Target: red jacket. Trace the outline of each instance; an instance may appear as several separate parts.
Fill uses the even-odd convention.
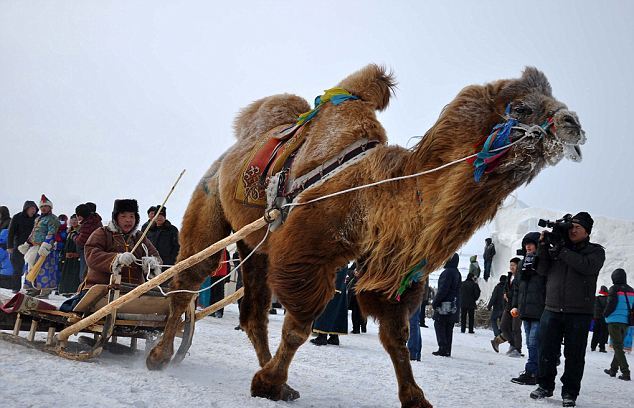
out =
[[[103,219],[96,213],[91,214],[81,222],[79,233],[73,238],[77,247],[82,248],[84,247],[90,236],[95,230],[103,226],[101,220]]]

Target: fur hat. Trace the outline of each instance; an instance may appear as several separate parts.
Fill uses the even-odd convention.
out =
[[[116,224],[118,214],[125,212],[134,212],[136,221],[135,225],[135,229],[138,226],[140,219],[137,200],[133,199],[115,199],[112,215],[112,219]]]
[[[43,194],[42,193],[41,199],[39,203],[39,207],[40,209],[44,206],[48,206],[52,209],[53,207],[53,203]]]
[[[82,218],[86,218],[90,215],[90,211],[89,207],[85,204],[81,204],[76,207],[75,212],[78,216],[81,216]]]
[[[594,221],[593,220],[589,213],[585,212],[580,212],[572,218],[572,222],[580,225],[585,229],[588,234],[590,234],[593,226]]]
[[[85,204],[88,208],[90,212],[91,213],[95,213],[97,208],[95,203],[91,202],[86,202]]]

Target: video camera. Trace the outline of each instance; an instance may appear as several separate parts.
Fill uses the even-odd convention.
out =
[[[568,233],[572,225],[572,214],[566,214],[560,219],[553,221],[543,219],[539,219],[538,226],[551,229],[551,231],[544,231],[544,241],[548,249],[551,259],[556,260],[560,251],[568,242]]]

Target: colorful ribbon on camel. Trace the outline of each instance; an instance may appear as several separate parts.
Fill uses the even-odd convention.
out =
[[[358,97],[353,95],[345,89],[336,87],[324,91],[324,94],[316,97],[314,103],[316,107],[309,111],[299,115],[296,126],[300,126],[310,121],[318,112],[324,104],[330,101],[334,105],[338,105],[348,100],[354,100],[359,99]]]
[[[427,262],[424,258],[418,263],[410,269],[401,282],[398,289],[396,293],[396,300],[400,301],[401,296],[412,284],[421,280],[422,276],[423,269]]]
[[[509,116],[510,110],[510,104],[507,105],[505,113],[507,118],[506,122],[498,124],[492,129],[492,131],[485,141],[481,151],[477,154],[476,158],[473,162],[474,170],[474,181],[479,182],[483,174],[487,171],[487,167],[505,154],[506,154],[510,146],[510,135],[512,128],[518,124],[517,120]],[[492,152],[491,150],[502,148],[507,145],[508,148]]]

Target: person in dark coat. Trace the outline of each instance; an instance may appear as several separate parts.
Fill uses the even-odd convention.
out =
[[[608,289],[604,284],[600,289],[598,294],[595,298],[595,303],[593,317],[593,333],[591,341],[591,351],[595,351],[598,345],[600,352],[605,353],[607,352],[605,347],[608,340],[608,327],[603,314],[607,305]]]
[[[359,277],[359,273],[356,266],[358,264],[355,262],[349,267],[346,279],[348,303],[348,307],[351,312],[352,328],[351,334],[367,333],[367,320],[361,311],[358,301],[357,301],[355,289],[357,281]]]
[[[70,218],[69,223],[69,227],[63,254],[62,254],[64,261],[61,273],[61,277],[58,288],[59,293],[63,295],[74,294],[80,285],[79,274],[80,269],[79,256],[76,245],[73,238],[78,234],[79,230],[78,221],[76,214],[73,214]]]
[[[509,348],[505,355],[512,357],[521,357],[522,340],[521,321],[519,317],[513,317],[510,312],[512,308],[513,298],[514,286],[518,284],[518,266],[520,262],[519,258],[515,257],[510,260],[509,267],[510,269],[504,291],[505,307],[502,315],[500,324],[501,334],[494,338],[491,342],[493,348],[496,353],[499,352],[499,346],[508,341],[509,343]]]
[[[501,275],[499,279],[499,283],[495,287],[492,294],[487,307],[488,310],[491,311],[491,315],[490,320],[492,329],[495,337],[499,336],[501,333],[498,322],[501,318],[504,311],[505,304],[504,295],[505,286],[507,281],[507,275]]]
[[[170,223],[166,218],[166,207],[163,207],[156,219],[155,224],[151,226],[147,235],[150,240],[158,251],[165,265],[174,265],[180,248],[178,237],[179,232],[177,228]],[[168,269],[166,267],[162,269]]]
[[[11,261],[13,268],[13,275],[9,285],[15,294],[21,287],[21,279],[25,263],[23,254],[19,251],[15,250],[20,245],[27,241],[33,229],[35,220],[37,218],[38,208],[37,204],[33,201],[25,201],[23,207],[23,211],[15,215],[12,219],[9,228],[7,246],[7,251],[10,255]]]
[[[539,353],[538,355],[539,341],[540,319],[544,309],[546,286],[546,278],[536,273],[537,261],[536,253],[540,232],[530,232],[522,239],[522,249],[525,255],[518,266],[518,284],[514,288],[511,315],[520,317],[524,327],[528,356],[524,372],[510,381],[524,385],[535,385],[537,380]]]
[[[487,281],[491,275],[491,269],[493,258],[496,253],[495,246],[492,242],[492,238],[485,238],[485,247],[483,255],[484,263],[484,280]]]
[[[467,315],[468,319],[469,333],[474,334],[474,319],[477,299],[479,299],[481,292],[479,286],[475,281],[475,277],[471,274],[468,274],[461,286],[460,290],[461,308],[461,332],[465,333],[467,325]]]
[[[102,227],[102,220],[101,216],[92,210],[94,208],[88,203],[77,205],[75,211],[80,225],[78,233],[74,236],[74,240],[79,258],[80,266],[79,277],[80,281],[84,281],[87,271],[87,267],[84,248],[89,238],[94,231]]]
[[[563,406],[574,407],[579,393],[584,370],[588,332],[594,309],[594,297],[598,275],[605,261],[605,251],[602,246],[590,242],[590,235],[594,221],[588,212],[581,212],[572,217],[570,229],[564,242],[556,242],[550,246],[543,231],[538,247],[538,263],[537,270],[539,274],[547,277],[546,289],[545,308],[540,321],[538,388],[529,394],[532,399],[542,399],[553,395],[557,373],[557,364],[561,351],[562,339],[564,343],[565,369],[561,379]]]
[[[161,206],[152,206],[148,208],[147,213],[148,219],[142,226],[140,230],[143,232],[144,231],[145,231],[148,225],[154,217],[156,213],[157,209]]]
[[[431,354],[438,356],[450,357],[452,348],[453,327],[458,321],[460,306],[460,296],[461,276],[458,269],[459,257],[456,252],[445,265],[445,269],[441,274],[438,281],[438,288],[432,304],[434,311],[434,326],[439,349]]]
[[[0,206],[0,231],[9,228],[11,220],[10,212],[8,208],[5,206]]]
[[[340,345],[339,335],[344,335],[348,333],[348,316],[346,277],[349,271],[347,264],[336,272],[335,291],[335,295],[326,306],[323,312],[318,316],[314,322],[312,331],[318,334],[316,338],[309,340],[315,345],[319,346],[328,344],[335,345]]]
[[[614,356],[609,369],[603,371],[612,377],[615,377],[620,367],[622,374],[617,378],[627,381],[631,381],[631,375],[626,357],[623,349],[625,335],[631,323],[629,316],[634,306],[634,289],[627,284],[626,272],[620,268],[613,271],[611,278],[614,285],[609,288],[607,302],[604,314],[614,350]]]
[[[422,327],[426,328],[428,327],[425,322],[426,314],[426,308],[428,304],[429,306],[430,294],[429,277],[427,277],[424,284],[424,288],[423,292],[422,301],[420,309],[420,320],[419,324],[421,328]]]

